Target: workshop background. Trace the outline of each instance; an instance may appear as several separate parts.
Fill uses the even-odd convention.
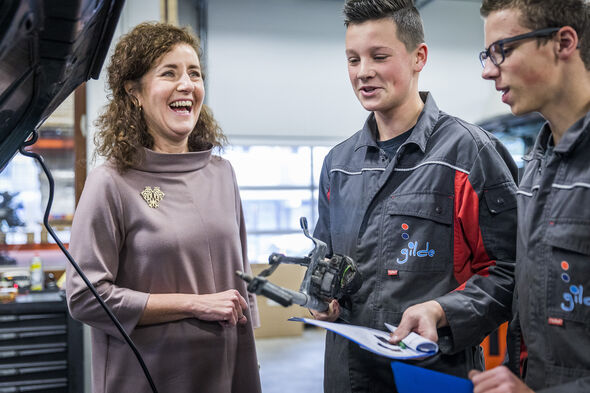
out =
[[[295,256],[306,256],[313,246],[299,229],[299,217],[306,216],[311,226],[316,222],[319,173],[323,159],[331,147],[361,129],[367,114],[355,97],[348,79],[344,49],[343,0],[127,0],[112,42],[140,22],[154,20],[191,26],[201,37],[206,81],[206,101],[229,139],[230,145],[221,153],[233,163],[241,190],[248,232],[249,259],[255,272],[261,272],[271,252],[280,252]],[[483,22],[479,14],[480,0],[423,0],[416,1],[424,21],[426,41],[429,47],[428,62],[420,77],[420,89],[431,91],[440,109],[471,122],[479,123],[495,118],[493,125],[519,163],[538,127],[538,117],[518,126],[527,130],[512,136],[506,126],[512,119],[491,82],[482,80],[478,54],[484,46]],[[99,80],[91,80],[71,95],[41,128],[39,142],[33,147],[42,154],[56,179],[57,190],[51,220],[63,241],[67,243],[76,201],[80,194],[87,172],[102,161],[94,159],[94,122],[106,102],[104,71]],[[26,274],[33,258],[41,258],[47,284],[58,281],[67,262],[40,224],[47,198],[46,179],[31,159],[18,155],[0,175],[0,247],[0,270],[4,278]],[[324,331],[304,328],[302,324],[285,321],[289,316],[306,316],[307,311],[295,306],[287,309],[259,296],[262,326],[256,333],[263,389],[265,393],[322,392]],[[297,289],[303,276],[302,267],[282,266],[272,277],[272,282]],[[83,379],[84,393],[90,393],[90,354],[88,328],[83,328]],[[497,360],[502,358],[504,349],[501,332],[488,340],[486,349]],[[78,346],[74,338],[68,337],[67,345]],[[17,215],[18,221],[10,221],[8,213]]]

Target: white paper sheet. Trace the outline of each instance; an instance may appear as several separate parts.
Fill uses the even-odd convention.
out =
[[[312,319],[294,317],[289,319],[291,321],[298,321],[321,327],[339,334],[360,345],[362,348],[379,355],[394,359],[414,359],[425,358],[434,355],[438,350],[438,345],[434,342],[426,339],[413,332],[401,342],[405,343],[405,347],[388,343],[391,334],[388,332],[360,326],[320,321]],[[395,330],[395,326],[386,324],[388,329]]]

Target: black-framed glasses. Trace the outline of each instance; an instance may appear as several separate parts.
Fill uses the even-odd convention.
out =
[[[561,27],[556,27],[552,28],[545,28],[536,30],[526,33],[503,39],[493,42],[486,50],[479,53],[479,59],[484,69],[486,61],[489,58],[495,66],[498,66],[504,62],[505,58],[505,52],[504,45],[513,42],[531,38],[537,38],[550,36],[561,29]]]

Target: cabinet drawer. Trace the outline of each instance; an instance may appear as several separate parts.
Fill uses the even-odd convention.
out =
[[[18,327],[6,329],[0,328],[0,347],[7,344],[14,345],[32,344],[48,342],[67,342],[67,326],[63,325],[45,325],[47,326],[25,327]]]
[[[21,375],[26,375],[40,373],[61,371],[67,369],[67,360],[59,360],[55,361],[36,362],[18,363],[0,365],[0,378],[16,376]]]
[[[25,345],[14,345],[0,346],[0,359],[4,359],[32,357],[46,354],[65,353],[67,349],[67,344],[64,342],[57,342],[55,343],[45,343]]]
[[[30,392],[59,393],[66,393],[67,391],[68,382],[66,378],[52,378],[48,379],[43,379],[22,381],[10,382],[0,382],[0,393]]]
[[[65,326],[67,322],[65,313],[61,312],[59,313],[49,313],[27,314],[6,314],[0,315],[0,330],[8,330],[16,328],[30,327],[32,328],[47,325],[61,325]]]

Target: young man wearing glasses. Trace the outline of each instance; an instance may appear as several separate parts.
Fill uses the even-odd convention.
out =
[[[521,332],[529,356],[524,369],[526,385],[506,368],[501,367],[481,373],[473,371],[471,376],[476,392],[590,392],[590,81],[590,6],[583,0],[484,0],[480,10],[485,22],[485,41],[488,48],[479,55],[484,67],[482,77],[495,82],[496,89],[502,92],[502,99],[516,115],[539,111],[547,121],[540,132],[532,152],[525,157],[526,167],[518,192],[518,228],[514,320],[510,326]],[[520,355],[511,350],[511,367],[518,372]],[[521,349],[520,342],[512,348]]]
[[[348,0],[344,7],[346,31],[345,44],[350,82],[361,105],[371,112],[362,130],[332,149],[325,159],[320,180],[319,217],[314,236],[326,242],[331,252],[355,258],[363,278],[363,285],[356,294],[332,302],[329,312],[315,313],[315,318],[334,321],[339,317],[350,323],[385,330],[384,322],[397,325],[402,318],[417,322],[419,333],[439,342],[441,353],[419,364],[426,367],[464,377],[471,368],[484,366],[478,343],[509,316],[512,299],[516,216],[516,167],[507,150],[490,134],[440,110],[429,92],[418,92],[418,77],[427,60],[427,49],[419,13],[410,0]],[[324,386],[327,393],[396,392],[389,359],[374,355],[338,335],[327,333]],[[412,305],[426,301],[419,312],[412,312]]]

